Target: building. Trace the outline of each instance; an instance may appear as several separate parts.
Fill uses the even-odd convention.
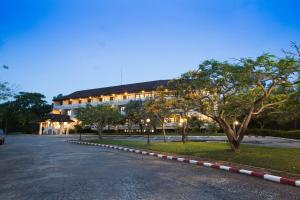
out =
[[[106,104],[113,106],[118,109],[121,114],[124,114],[125,105],[131,101],[135,101],[137,100],[144,101],[155,96],[158,87],[162,86],[167,89],[169,80],[156,80],[158,81],[153,81],[130,84],[108,87],[93,89],[77,91],[65,96],[60,97],[53,100],[53,110],[51,115],[47,119],[40,123],[40,130],[39,134],[61,134],[65,133],[68,134],[70,128],[71,128],[78,122],[76,118],[76,108],[84,107],[88,104],[93,106]],[[164,127],[167,129],[175,129],[178,127],[173,118],[170,118]],[[195,112],[191,112],[191,115],[198,115],[203,118],[204,116],[199,113]],[[121,129],[125,130],[129,128],[125,125],[117,127]],[[139,130],[139,126],[137,125],[131,128]],[[172,93],[170,90],[170,96]],[[162,127],[156,127],[159,129]]]
[[[62,117],[66,121],[55,121],[48,119],[40,123],[40,130],[39,134],[47,134],[51,128],[55,130],[51,133],[61,133],[66,132],[65,128],[66,129],[73,125],[73,121],[76,123],[76,118],[75,109],[86,106],[88,104],[95,105],[93,106],[106,104],[114,106],[122,113],[125,114],[124,111],[125,106],[128,102],[138,100],[144,101],[146,99],[154,97],[156,90],[159,86],[167,87],[168,80],[156,80],[158,81],[153,81],[130,84],[108,87],[93,89],[77,91],[65,96],[59,98],[53,99],[53,109],[52,114],[56,115],[69,116],[72,121],[71,123],[63,117]]]

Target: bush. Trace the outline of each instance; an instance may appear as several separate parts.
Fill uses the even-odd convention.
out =
[[[213,134],[217,133],[220,128],[219,127],[216,123],[209,123],[207,129],[208,133],[213,133]]]
[[[281,130],[263,129],[249,129],[246,131],[246,135],[264,136],[269,136],[278,137],[294,139],[300,139],[300,130],[287,131]]]
[[[0,136],[0,145],[3,145],[5,141],[5,138]]]

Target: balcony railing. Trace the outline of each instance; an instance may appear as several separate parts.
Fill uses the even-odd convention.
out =
[[[125,105],[131,101],[135,101],[139,100],[143,101],[147,99],[147,96],[146,98],[132,99],[116,100],[110,101],[94,102],[88,103],[84,103],[78,104],[80,103],[74,104],[70,104],[58,105],[54,104],[53,107],[53,109],[74,109],[84,107],[88,104],[93,105],[91,106],[104,105],[115,105],[117,106],[121,105]]]

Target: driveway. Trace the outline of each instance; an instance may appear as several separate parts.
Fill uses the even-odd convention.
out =
[[[66,138],[61,137],[20,135],[22,136],[8,136],[6,145],[0,147],[0,200],[18,199],[35,199],[39,200],[46,199],[140,199],[249,199],[300,199],[300,189],[295,187],[270,182],[259,179],[212,169],[157,159],[153,157],[145,156],[108,149],[90,146],[70,144],[63,142]]]

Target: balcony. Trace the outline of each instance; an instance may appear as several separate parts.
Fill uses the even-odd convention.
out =
[[[131,101],[139,100],[144,101],[148,98],[141,98],[139,99],[133,99],[117,100],[109,101],[97,102],[93,102],[89,103],[89,104],[93,106],[102,105],[117,105],[115,106],[125,105]],[[53,109],[61,110],[70,109],[74,109],[78,108],[85,107],[88,103],[84,103],[78,104],[79,103],[75,104],[70,104],[58,105],[54,104],[53,107]]]

